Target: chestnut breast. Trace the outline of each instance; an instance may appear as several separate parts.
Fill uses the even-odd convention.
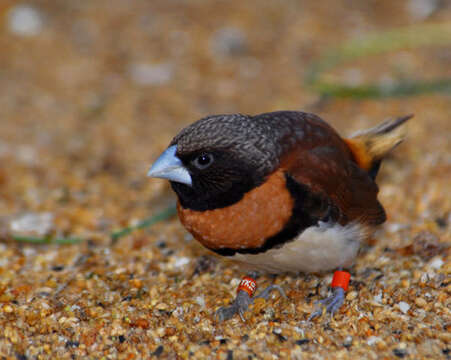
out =
[[[280,232],[291,217],[294,204],[293,200],[286,186],[285,176],[282,170],[278,170],[270,175],[263,184],[246,193],[240,201],[230,206],[213,210],[197,211],[184,208],[178,203],[178,214],[182,223],[188,231],[192,233],[194,237],[206,247],[212,249],[228,248],[232,249],[247,248],[256,248],[262,246],[266,239]]]

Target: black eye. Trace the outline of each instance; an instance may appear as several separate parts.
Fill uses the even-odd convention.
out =
[[[210,166],[213,161],[213,155],[208,153],[203,153],[195,158],[193,161],[194,167],[195,165],[198,169],[202,170]]]

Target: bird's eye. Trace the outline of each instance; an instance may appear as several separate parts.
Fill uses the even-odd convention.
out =
[[[212,164],[213,160],[213,155],[208,153],[202,153],[194,159],[193,163],[197,168],[201,170],[205,169]]]

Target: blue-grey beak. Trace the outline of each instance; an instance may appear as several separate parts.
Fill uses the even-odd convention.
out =
[[[187,185],[192,186],[192,181],[191,176],[188,171],[183,165],[180,159],[175,155],[177,150],[177,145],[172,145],[164,151],[151,167],[146,176],[158,178],[167,179],[171,181],[182,183]]]

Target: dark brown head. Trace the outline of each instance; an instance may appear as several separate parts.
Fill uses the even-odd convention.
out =
[[[244,194],[262,183],[268,175],[278,167],[281,154],[289,147],[295,143],[296,138],[302,137],[302,131],[297,132],[290,117],[277,116],[278,112],[254,117],[238,114],[210,116],[202,119],[183,129],[172,141],[168,148],[153,165],[149,172],[149,176],[169,179],[172,187],[177,194],[183,207],[201,211],[229,206],[240,200]]]

